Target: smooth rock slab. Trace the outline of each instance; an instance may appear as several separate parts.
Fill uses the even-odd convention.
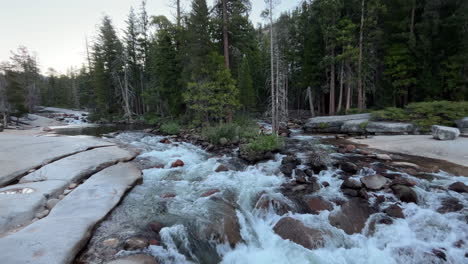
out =
[[[356,114],[354,115],[332,116],[326,116],[311,118],[307,121],[304,127],[304,130],[310,132],[334,132],[338,133],[341,132],[341,128],[345,122],[353,120],[370,120],[371,114]]]
[[[48,216],[34,223],[15,233],[0,239],[1,263],[62,264],[71,263],[90,237],[93,227],[107,215],[111,209],[115,207],[121,199],[125,192],[141,178],[141,173],[132,163],[120,163],[103,170],[94,175],[83,184],[78,187],[53,208]]]
[[[0,189],[0,234],[19,226],[30,222],[35,216],[35,214],[42,210],[45,206],[47,201],[46,197],[52,197],[61,193],[66,185],[63,181],[53,181],[19,184],[6,187]],[[21,189],[24,189],[29,187],[34,192],[22,194],[20,193],[12,194],[5,194],[5,192],[10,192]]]
[[[68,187],[70,183],[79,181],[93,173],[118,162],[127,161],[135,157],[136,154],[120,148],[116,146],[109,147],[103,147],[81,152],[75,155],[70,156],[49,164],[29,174],[21,179],[20,182],[31,182],[51,180],[62,180],[68,183],[65,185]]]
[[[366,128],[366,131],[370,133],[385,134],[408,134],[414,132],[415,128],[413,124],[408,123],[390,122],[369,122]]]
[[[95,147],[114,145],[110,143],[90,137],[84,136],[75,137],[61,136],[42,136],[20,135],[8,135],[0,134],[0,187],[5,185],[23,175],[30,170],[51,162],[51,161]]]
[[[450,127],[433,125],[431,129],[433,138],[440,140],[454,140],[460,135],[460,131],[458,128],[454,128]]]

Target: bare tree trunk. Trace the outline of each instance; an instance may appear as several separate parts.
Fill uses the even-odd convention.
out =
[[[308,86],[307,91],[307,95],[309,102],[310,110],[312,118],[313,117],[315,117],[315,112],[312,93],[310,86],[309,88]]]
[[[181,11],[180,0],[176,0],[177,18],[177,26],[180,27],[181,25]]]
[[[335,113],[335,64],[333,61],[330,67],[330,89],[329,108],[329,115],[334,115]],[[335,54],[334,49],[332,51],[332,56],[334,59]]]
[[[411,13],[410,35],[410,39],[413,38],[414,34],[414,28],[415,14],[416,4],[416,0],[411,1],[413,2]]]
[[[341,63],[340,76],[340,85],[339,96],[337,112],[340,112],[342,108],[343,93],[344,77],[344,62]]]
[[[226,1],[228,0],[222,0],[223,16],[223,41],[224,49],[225,65],[227,69],[230,69],[229,47],[228,27],[228,20],[227,5]]]
[[[358,68],[358,108],[359,110],[363,110],[364,106],[364,102],[363,95],[364,95],[363,90],[362,75],[363,45],[363,34],[364,22],[364,18],[365,0],[361,0],[361,17],[360,28],[359,47]]]
[[[276,122],[276,110],[275,89],[274,58],[274,41],[273,43],[274,38],[273,33],[274,33],[273,28],[273,0],[269,0],[269,4],[270,32],[270,44],[271,62],[270,60],[271,66],[271,96],[272,110],[271,108],[272,114],[272,126],[273,132],[277,132],[278,128]]]
[[[350,83],[349,77],[348,77],[346,81],[346,112],[347,114],[351,107],[352,97],[351,90],[352,92],[352,90],[350,86],[351,81]],[[350,66],[348,63],[346,66],[348,74],[345,76],[350,76],[351,75],[351,71]]]

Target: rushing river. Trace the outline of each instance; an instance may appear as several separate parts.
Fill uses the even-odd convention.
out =
[[[467,263],[468,223],[468,195],[437,188],[458,181],[468,184],[468,178],[454,176],[443,173],[434,174],[435,178],[432,182],[405,175],[418,183],[415,189],[420,200],[419,204],[401,202],[405,219],[396,218],[391,225],[377,224],[374,231],[369,233],[369,225],[359,234],[349,235],[329,223],[328,216],[341,208],[335,204],[333,211],[322,211],[317,215],[309,214],[287,213],[291,217],[299,220],[307,226],[326,231],[325,247],[313,250],[307,249],[275,234],[273,227],[283,216],[277,215],[274,211],[255,208],[259,194],[264,193],[294,207],[293,203],[280,193],[280,186],[291,179],[283,176],[279,169],[284,156],[277,154],[274,160],[248,166],[234,156],[213,156],[201,148],[188,143],[176,142],[169,144],[159,143],[163,137],[133,132],[119,134],[116,140],[143,151],[136,160],[143,168],[143,183],[132,189],[123,201],[97,229],[86,253],[91,255],[104,239],[114,238],[121,239],[147,232],[147,223],[157,221],[167,225],[160,232],[161,245],[150,245],[144,252],[153,255],[162,263],[202,263],[251,264],[360,263]],[[220,244],[216,238],[206,236],[219,228],[219,219],[225,211],[225,202],[234,208],[240,228],[241,242],[231,249],[228,240]],[[328,169],[317,175],[321,182],[326,181],[331,185],[314,193],[328,200],[347,199],[339,189],[343,181],[337,175],[337,170]],[[456,198],[465,206],[461,211],[443,214],[436,212],[443,200],[452,197]],[[301,158],[308,146],[314,143],[313,137],[300,135],[292,137],[300,147],[296,155]],[[434,254],[432,249],[442,249],[446,255],[446,261]],[[171,168],[171,164],[179,159],[185,163],[184,167]],[[214,172],[220,164],[226,165],[230,171]],[[357,177],[376,173],[369,169],[361,171]],[[392,198],[392,193],[377,190],[376,193]],[[121,251],[116,254],[122,256],[135,252]],[[389,206],[390,202],[384,202],[381,207]],[[382,212],[372,215],[369,221]],[[96,255],[104,254],[97,250]],[[213,195],[205,195],[209,191]],[[98,257],[94,262],[99,263]]]

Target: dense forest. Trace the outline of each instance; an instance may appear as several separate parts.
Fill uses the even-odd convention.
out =
[[[162,16],[149,16],[144,0],[137,9],[130,8],[125,29],[115,28],[110,17],[104,16],[94,38],[86,47],[87,52],[86,63],[79,69],[71,69],[65,76],[50,68],[46,73],[41,73],[34,55],[23,47],[14,52],[10,61],[1,65],[0,84],[0,109],[7,115],[17,116],[33,110],[35,105],[59,106],[90,109],[95,119],[117,120],[121,119],[182,118],[196,122],[229,121],[235,113],[240,112],[287,116],[288,110],[308,110],[318,115],[341,114],[391,106],[402,107],[412,102],[443,100],[459,101],[468,99],[468,0],[325,0],[303,1],[295,10],[277,15],[271,1],[266,1],[265,26],[252,24],[249,18],[250,0],[217,0],[208,5],[206,0],[192,0],[190,12],[183,12],[177,0],[174,21]]]

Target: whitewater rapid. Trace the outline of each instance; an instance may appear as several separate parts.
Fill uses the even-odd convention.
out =
[[[125,225],[130,217],[132,225],[137,225],[146,220],[157,216],[175,224],[160,231],[162,245],[151,245],[144,251],[154,256],[162,263],[196,263],[255,264],[316,263],[345,264],[380,263],[385,264],[402,263],[467,263],[467,246],[456,247],[457,241],[468,241],[467,195],[436,188],[433,186],[446,186],[457,181],[468,183],[467,177],[457,177],[444,173],[434,174],[435,180],[431,182],[405,175],[418,183],[415,189],[420,201],[419,205],[400,202],[406,219],[395,219],[391,225],[377,224],[371,236],[368,225],[360,234],[349,235],[329,223],[328,215],[341,209],[335,204],[333,211],[321,211],[319,215],[291,213],[285,215],[299,220],[307,226],[329,232],[323,249],[310,250],[274,234],[273,227],[282,218],[272,210],[255,209],[255,202],[261,192],[294,207],[293,203],[280,193],[280,186],[291,180],[282,175],[279,169],[284,156],[277,154],[274,160],[264,162],[251,166],[244,165],[232,156],[213,156],[201,148],[188,143],[178,142],[163,144],[159,142],[163,137],[137,133],[122,133],[116,139],[143,151],[137,160],[151,166],[143,171],[144,183],[133,189],[109,219],[104,222],[97,231],[103,235],[115,232],[126,232]],[[236,213],[241,229],[242,242],[233,249],[227,244],[216,244],[213,240],[209,246],[197,240],[192,227],[209,220],[211,210],[209,197],[200,197],[203,193],[215,189],[220,191],[212,196],[228,194],[232,195],[236,205]],[[313,193],[328,200],[347,199],[339,189],[343,181],[337,175],[337,170],[329,169],[318,174],[319,182],[327,181],[330,186]],[[437,212],[442,199],[455,196],[464,206],[463,210],[453,213],[441,214]],[[446,252],[447,262],[433,255],[432,249],[442,249]],[[228,165],[232,170],[222,172],[214,172],[220,164]],[[184,167],[171,168],[171,164],[179,159],[185,163]],[[360,171],[359,177],[376,173],[369,169]],[[379,191],[373,193],[392,198],[393,194]],[[294,139],[310,141],[311,137],[298,135]],[[369,218],[368,223],[383,213],[376,213]],[[175,195],[170,199],[160,198],[166,194]],[[380,205],[383,209],[393,203],[387,202]],[[118,255],[125,255],[133,252],[120,251]],[[209,253],[211,247],[216,253]],[[152,168],[156,165],[164,168]]]

